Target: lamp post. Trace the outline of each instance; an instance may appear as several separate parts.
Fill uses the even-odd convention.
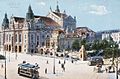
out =
[[[116,64],[114,62],[115,56],[114,51],[115,45],[113,45],[115,44],[111,45],[112,51],[112,66]],[[113,73],[115,71],[113,66]]]
[[[118,79],[118,52],[117,50],[116,57],[116,79]]]
[[[5,79],[7,79],[6,68],[6,53],[5,49],[6,51],[5,46],[5,31],[4,29],[3,38],[3,50],[5,53],[5,68],[4,71],[5,69],[4,74]]]
[[[5,54],[5,79],[7,79],[6,74],[6,51]]]
[[[118,58],[117,56],[116,67],[116,79],[118,79]]]
[[[16,52],[15,58],[17,61],[17,50]],[[15,48],[15,50],[16,50],[16,49]]]
[[[54,57],[53,68],[53,74],[55,74],[55,49],[54,51]]]
[[[116,58],[116,66],[115,66],[116,68],[116,79],[118,79],[118,53],[117,51]],[[115,45],[111,45],[111,46],[113,49],[113,54],[112,65],[115,65],[114,63],[114,60],[115,56],[114,51]]]
[[[53,46],[52,44],[54,54],[53,63],[53,74],[55,74],[55,53],[56,55],[55,50],[55,42],[53,42]]]
[[[10,51],[9,53],[9,63],[10,61]]]

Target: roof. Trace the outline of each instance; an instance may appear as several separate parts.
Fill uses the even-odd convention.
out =
[[[65,33],[64,30],[60,29],[55,29],[54,31],[60,32],[59,33],[59,34],[64,33]]]
[[[18,17],[12,17],[14,18],[16,22],[23,23],[25,19],[26,18]]]
[[[25,63],[21,64],[18,64],[19,67],[30,68],[34,68],[39,69],[39,67],[29,63]]]
[[[35,18],[39,18],[43,20],[47,26],[61,26],[59,24],[50,18],[49,17],[41,16],[34,16]]]
[[[60,17],[63,16],[63,17],[67,17],[67,15],[63,13],[53,12],[54,14]]]
[[[95,32],[87,27],[77,27],[76,30],[79,29],[83,30],[83,29],[89,32]]]

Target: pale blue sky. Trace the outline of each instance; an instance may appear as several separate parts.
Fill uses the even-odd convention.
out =
[[[76,16],[77,18],[77,26],[86,26],[95,31],[107,30],[116,29],[120,29],[120,0],[59,0],[59,6],[61,11],[66,10],[66,13],[69,15]],[[42,15],[46,16],[50,10],[50,5],[54,11],[54,8],[55,10],[57,4],[57,0],[0,0],[0,23],[2,23],[2,19],[4,18],[4,13],[7,12],[8,14],[9,19],[12,14],[15,16],[20,16],[25,17],[29,4],[31,4],[32,8],[34,12],[34,14],[38,15]]]

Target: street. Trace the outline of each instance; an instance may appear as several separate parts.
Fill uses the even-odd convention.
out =
[[[105,69],[104,65],[102,68],[103,72],[99,73],[96,73],[94,70],[93,72],[94,66],[89,66],[87,65],[87,61],[74,61],[73,63],[68,59],[69,60],[65,60],[65,71],[63,71],[62,67],[61,69],[61,64],[64,63],[64,59],[62,58],[56,58],[55,61],[55,73],[57,74],[53,74],[53,58],[42,56],[36,55],[32,55],[32,56],[28,54],[18,53],[17,53],[18,56],[16,61],[15,56],[16,54],[14,53],[10,53],[12,54],[7,53],[7,79],[30,79],[28,78],[23,76],[19,76],[17,73],[17,70],[18,64],[22,63],[23,61],[27,61],[25,62],[33,64],[38,63],[39,67],[40,67],[39,72],[39,76],[40,74],[41,79],[115,79],[115,74],[113,73],[107,73],[104,71]],[[0,76],[1,77],[0,79],[4,79],[4,68],[0,67],[0,73],[1,71]],[[0,62],[0,66],[2,64],[4,64],[4,62],[2,59]],[[47,72],[45,75],[45,70],[47,67]],[[2,51],[0,54],[3,54]],[[59,65],[59,61],[60,59],[60,63]],[[47,62],[48,60],[48,64]]]

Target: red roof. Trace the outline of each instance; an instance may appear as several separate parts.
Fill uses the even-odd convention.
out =
[[[60,17],[63,16],[63,18],[67,17],[67,15],[63,13],[53,12],[55,14]]]
[[[59,24],[50,18],[49,17],[41,16],[34,16],[35,18],[39,18],[43,20],[47,26],[61,26]]]

